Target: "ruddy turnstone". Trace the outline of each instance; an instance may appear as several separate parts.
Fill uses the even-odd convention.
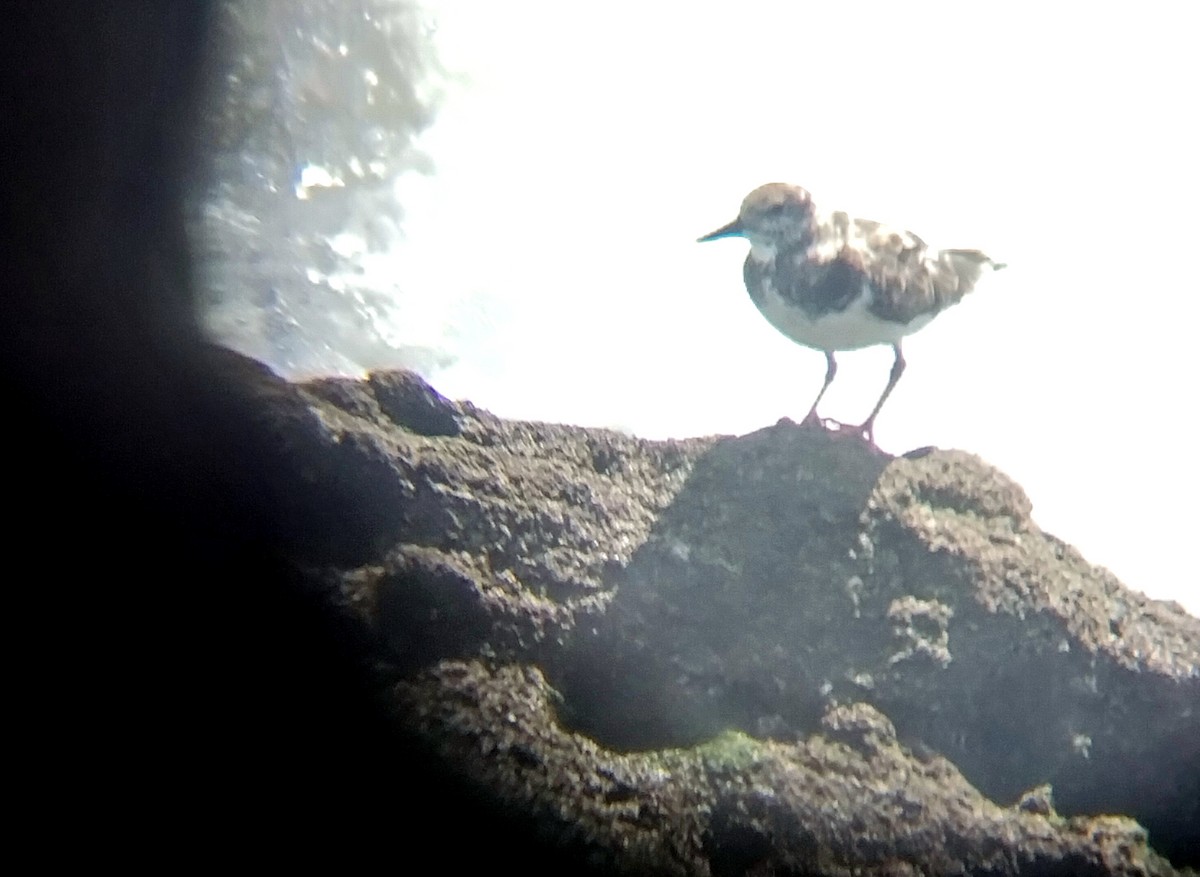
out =
[[[827,367],[824,383],[804,420],[806,424],[821,423],[816,408],[837,373],[836,352],[889,343],[896,354],[888,382],[868,418],[859,426],[843,430],[857,433],[873,444],[874,420],[906,368],[900,341],[928,324],[938,313],[961,300],[974,286],[984,270],[1004,267],[980,251],[967,249],[932,250],[915,234],[838,212],[826,213],[816,208],[808,191],[798,186],[771,182],[756,189],[745,198],[736,220],[698,239],[702,242],[733,236],[748,238],[751,250],[744,263],[744,282],[756,307],[773,326],[791,340],[825,353]]]

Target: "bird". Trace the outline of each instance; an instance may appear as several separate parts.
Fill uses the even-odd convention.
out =
[[[800,186],[777,182],[762,185],[745,196],[736,219],[697,240],[701,243],[734,236],[748,239],[751,248],[743,267],[743,278],[752,302],[772,326],[795,343],[823,352],[827,362],[824,382],[802,424],[836,427],[839,432],[858,435],[874,447],[874,421],[906,368],[901,340],[925,327],[943,310],[961,301],[985,273],[1006,267],[977,249],[933,249],[914,233],[839,212],[826,212],[815,206],[811,194]],[[838,371],[835,353],[889,344],[895,353],[887,385],[864,423],[851,427],[818,417],[817,408]]]

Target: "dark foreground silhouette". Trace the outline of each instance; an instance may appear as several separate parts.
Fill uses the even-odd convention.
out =
[[[97,841],[131,851],[169,850],[183,860],[248,848],[286,859],[334,841],[352,855],[349,830],[405,846],[394,863],[403,870],[425,849],[437,855],[429,830],[452,811],[488,840],[455,849],[454,860],[469,864],[534,854],[520,836],[511,841],[494,809],[481,809],[442,771],[428,771],[369,691],[360,664],[365,647],[296,583],[295,566],[311,536],[355,514],[350,496],[287,495],[296,476],[279,457],[279,438],[260,424],[242,386],[256,366],[206,344],[196,322],[184,217],[185,188],[203,159],[192,152],[195,108],[205,82],[211,3],[20,3],[5,12],[3,201],[7,229],[16,229],[3,274],[3,380],[7,407],[9,592],[19,595],[7,614],[22,646],[15,673],[22,700],[9,714],[21,736],[18,762],[30,781],[13,790],[31,829],[69,838],[82,855]]]

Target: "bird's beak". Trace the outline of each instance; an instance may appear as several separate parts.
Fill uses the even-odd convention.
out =
[[[735,219],[734,221],[712,232],[697,239],[697,242],[706,242],[722,238],[737,236],[742,236],[744,232],[740,219]]]

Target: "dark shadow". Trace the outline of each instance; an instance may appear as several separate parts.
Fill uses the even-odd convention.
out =
[[[8,416],[7,577],[17,698],[9,700],[9,740],[17,761],[8,785],[20,806],[15,841],[63,859],[77,854],[200,860],[269,855],[274,864],[331,853],[347,864],[364,845],[387,844],[401,872],[432,857],[439,867],[471,872],[515,863],[526,873],[570,873],[579,863],[535,840],[532,829],[479,797],[397,730],[380,704],[377,683],[363,667],[375,644],[291,563],[300,542],[360,519],[354,496],[306,494],[305,473],[292,471],[280,449],[283,434],[246,407],[246,382],[262,379],[261,369],[209,347],[198,330],[183,195],[198,163],[190,143],[214,4],[194,0],[132,4],[20,2],[5,10],[7,50],[0,57],[5,163],[0,199],[10,233],[0,306],[2,378]],[[472,843],[448,846],[436,841],[456,824]],[[362,554],[362,545],[321,546],[316,552]]]
[[[592,638],[582,638],[558,681],[565,696],[564,715],[577,729],[618,750],[694,744],[732,727],[763,738],[815,729],[828,698],[822,687],[854,651],[855,640],[875,644],[883,634],[877,622],[854,620],[853,578],[860,572],[853,559],[866,500],[890,459],[862,442],[786,421],[752,434],[720,441],[696,463],[692,475],[617,580],[618,593]]]

